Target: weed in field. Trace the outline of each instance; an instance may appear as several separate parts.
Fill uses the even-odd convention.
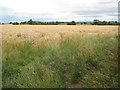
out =
[[[117,55],[118,48],[117,47],[118,41],[117,43],[117,38],[113,37],[111,37],[115,39],[114,40],[109,37],[95,37],[91,36],[83,37],[75,36],[70,39],[68,38],[62,38],[60,43],[57,45],[52,43],[52,44],[44,44],[39,46],[39,44],[38,43],[39,48],[33,48],[33,44],[29,42],[11,42],[6,44],[6,42],[3,42],[4,47],[3,48],[3,87],[7,87],[32,88],[61,88],[70,87],[69,85],[73,86],[71,87],[76,87],[75,85],[82,88],[104,88],[117,87],[118,83],[117,76],[118,78],[118,74],[117,72],[118,68],[117,66],[118,62]]]

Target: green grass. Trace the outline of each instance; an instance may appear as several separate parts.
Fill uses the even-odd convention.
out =
[[[67,23],[59,23],[61,24],[57,24],[60,25],[67,25]]]
[[[88,24],[90,23],[86,24],[77,23],[76,25],[91,25],[93,24]]]
[[[3,87],[6,88],[59,88],[72,87],[70,86],[81,88],[111,88],[118,87],[118,63],[117,54],[118,50],[117,45],[118,45],[117,38],[115,37],[97,37],[89,36],[85,37],[73,36],[73,38],[72,39],[66,38],[67,39],[62,39],[59,45],[53,44],[55,43],[51,44],[47,45],[48,44],[41,45],[37,48],[34,48],[32,44],[29,42],[14,42],[6,43],[8,42],[3,42],[3,76]]]

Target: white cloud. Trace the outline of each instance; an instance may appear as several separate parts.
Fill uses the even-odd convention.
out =
[[[2,13],[3,11],[2,18],[3,16],[3,21],[7,22],[8,21],[17,21],[26,20],[30,18],[37,20],[54,21],[73,21],[71,20],[80,21],[90,21],[96,18],[97,18],[101,20],[117,20],[117,16],[118,2],[120,0],[0,0],[0,8],[2,8]]]

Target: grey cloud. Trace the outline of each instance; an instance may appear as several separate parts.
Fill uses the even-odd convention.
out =
[[[14,21],[12,22],[17,21],[26,21],[30,19],[33,19],[37,21],[37,20],[42,21],[53,20],[52,16],[51,18],[52,14],[52,13],[47,12],[43,13],[36,13],[38,14],[29,13],[17,12],[10,8],[4,7],[5,6],[0,6],[1,9],[2,7],[2,15],[1,13],[2,17],[2,21],[1,19],[0,21],[5,22],[9,22]]]
[[[19,21],[17,22],[24,21],[29,21],[27,20],[32,19],[36,21],[42,21],[53,20],[53,18],[52,17],[48,17],[44,16],[45,17],[41,16],[37,16],[36,18],[36,15],[34,15],[26,14],[26,16],[18,15],[20,16],[14,15],[6,15],[2,17],[2,21],[5,22],[9,22],[13,21],[11,22]]]
[[[107,14],[115,13],[114,9],[112,12],[109,8],[109,10],[107,9],[101,9],[91,10],[87,9],[89,10],[83,10],[85,11],[80,10],[79,12],[79,10],[75,11],[72,12],[78,15],[99,15],[97,16]]]
[[[82,15],[82,17],[92,17],[99,18],[103,16],[96,16],[86,15]]]
[[[58,10],[58,13],[65,13],[63,14],[69,13],[69,15],[67,16],[69,17],[53,17],[54,15],[54,11],[50,12],[50,11],[42,13],[38,13],[32,14],[34,13],[29,13],[17,12],[10,8],[8,8],[4,6],[0,6],[1,9],[2,7],[2,21],[6,22],[15,21],[24,21],[30,19],[30,18],[35,20],[42,21],[48,21],[63,20],[63,21],[68,19],[70,18],[69,16],[74,15],[76,16],[76,18],[80,17],[84,18],[82,17],[89,18],[100,18],[104,17],[104,15],[108,16],[112,16],[116,17],[118,16],[114,13],[117,13],[118,10],[117,5],[118,1],[117,3],[118,0],[115,0],[113,3],[113,0],[109,0],[103,1],[103,0],[97,3],[92,6],[79,6],[79,3],[78,5],[73,7],[68,5],[67,4],[67,3],[62,2],[57,4],[63,8],[60,10]]]
[[[118,12],[118,8],[117,7],[113,7],[110,5],[111,6],[106,6],[102,4],[99,3],[95,5],[95,6],[87,8],[84,8],[84,10],[80,9],[81,10],[74,10],[71,12],[77,15],[81,15],[79,16],[84,15],[88,15],[92,17],[98,16],[96,17],[101,17],[105,15],[108,16],[106,15],[111,15]],[[105,3],[107,3],[108,5],[108,2]],[[102,3],[102,2],[101,1],[101,3]],[[111,3],[110,1],[109,4],[110,2]]]

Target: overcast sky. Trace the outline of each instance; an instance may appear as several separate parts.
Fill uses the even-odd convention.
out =
[[[38,21],[92,21],[95,19],[110,21],[117,21],[118,17],[117,18],[118,6],[118,1],[120,0],[0,0],[0,15],[2,15],[2,18],[0,18],[0,22],[20,21],[26,21],[30,19],[32,19]]]

